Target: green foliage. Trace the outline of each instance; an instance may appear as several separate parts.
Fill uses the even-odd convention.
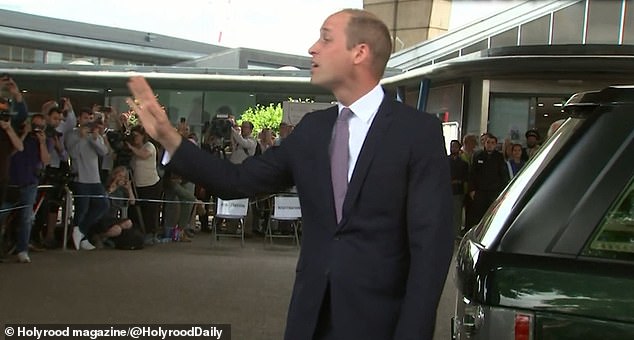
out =
[[[254,107],[250,107],[245,111],[237,122],[239,124],[246,120],[253,123],[254,127],[252,136],[256,137],[262,129],[269,128],[278,133],[279,125],[282,120],[283,111],[281,103],[274,104],[272,103],[267,106],[257,105]]]

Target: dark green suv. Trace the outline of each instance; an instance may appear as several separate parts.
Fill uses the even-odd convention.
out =
[[[615,86],[603,90],[574,95],[563,108],[569,117],[494,202],[479,224],[466,234],[458,250],[456,279],[458,290],[456,314],[452,322],[454,339],[534,340],[541,339],[634,339],[634,86]]]

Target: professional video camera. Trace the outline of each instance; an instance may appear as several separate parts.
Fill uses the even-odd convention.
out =
[[[132,152],[127,146],[126,142],[132,143],[133,135],[129,131],[113,130],[108,129],[106,132],[106,137],[112,149],[116,155],[115,162],[114,166],[129,166],[130,161],[132,157]]]
[[[209,127],[209,133],[219,139],[223,139],[228,140],[231,138],[231,131],[233,127],[233,122],[227,117],[229,116],[224,117],[218,114],[214,119],[213,118]]]

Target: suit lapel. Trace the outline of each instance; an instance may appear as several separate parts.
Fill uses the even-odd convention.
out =
[[[348,212],[352,207],[357,199],[375,155],[379,144],[384,138],[387,131],[392,122],[393,117],[391,101],[386,95],[369,129],[362,147],[350,181],[344,202],[343,209],[343,217],[339,226],[340,229],[346,222],[349,216]]]

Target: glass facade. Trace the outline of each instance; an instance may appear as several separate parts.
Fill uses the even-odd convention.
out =
[[[0,62],[6,62],[30,64],[66,64],[82,62],[87,62],[94,65],[125,65],[148,66],[154,66],[154,64],[147,64],[123,60],[118,60],[106,58],[101,58],[97,56],[89,56],[53,51],[46,51],[17,46],[7,45],[0,45]]]

